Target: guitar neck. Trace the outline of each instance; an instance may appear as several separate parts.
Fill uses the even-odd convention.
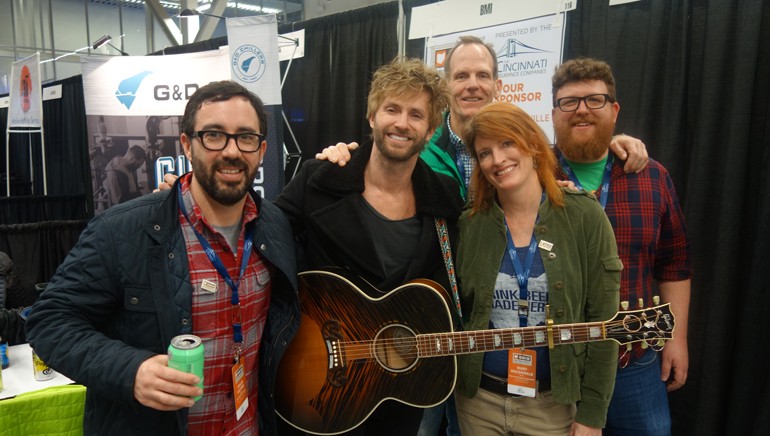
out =
[[[591,322],[589,323],[565,324],[559,325],[467,331],[446,333],[424,334],[417,335],[418,356],[422,358],[505,350],[513,348],[526,348],[607,340],[605,326],[605,322]]]

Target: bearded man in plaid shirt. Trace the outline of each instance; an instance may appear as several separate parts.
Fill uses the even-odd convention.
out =
[[[653,160],[639,173],[627,174],[608,151],[620,107],[617,101],[614,78],[610,66],[601,61],[583,58],[567,61],[558,68],[552,79],[554,104],[552,115],[556,137],[556,146],[563,173],[561,178],[571,180],[579,187],[592,191],[604,207],[615,233],[619,254],[624,266],[621,277],[620,301],[632,309],[655,304],[656,284],[661,303],[669,302],[677,323],[673,339],[667,342],[660,355],[650,348],[644,348],[637,344],[631,349],[622,348],[614,392],[608,412],[607,425],[603,434],[664,436],[672,432],[666,393],[684,386],[688,369],[687,328],[690,293],[691,263],[684,218],[669,174],[661,164]]]
[[[250,189],[266,150],[267,116],[262,100],[235,82],[223,81],[202,86],[188,101],[180,126],[180,141],[194,170],[180,178],[173,188],[117,205],[92,220],[33,308],[27,323],[28,339],[43,361],[87,388],[83,433],[110,435],[275,435],[276,418],[272,393],[277,364],[299,324],[296,260],[291,228],[283,212]],[[166,351],[173,336],[193,333],[201,338],[205,348],[203,391],[196,385],[199,377],[167,367]]]

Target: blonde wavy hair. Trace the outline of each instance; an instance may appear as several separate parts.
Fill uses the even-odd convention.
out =
[[[427,92],[429,99],[429,110],[428,117],[430,131],[434,130],[442,121],[442,113],[449,104],[449,93],[446,83],[436,70],[425,65],[422,60],[397,57],[388,64],[381,67],[374,73],[368,98],[367,119],[371,119],[388,96],[402,96]]]

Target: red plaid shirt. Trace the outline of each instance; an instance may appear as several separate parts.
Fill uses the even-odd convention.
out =
[[[189,410],[188,431],[189,435],[258,435],[257,407],[259,348],[267,317],[270,295],[270,266],[262,260],[257,251],[253,250],[238,289],[244,340],[242,353],[249,395],[249,407],[240,420],[236,421],[231,369],[234,362],[231,295],[232,291],[216,270],[206,255],[193,231],[193,226],[210,244],[222,261],[230,276],[237,282],[242,257],[233,253],[224,236],[214,230],[202,215],[199,207],[194,202],[189,188],[190,176],[186,175],[178,180],[190,221],[189,224],[180,210],[179,217],[186,244],[193,296],[192,306],[193,333],[201,338],[205,347],[204,396]],[[259,214],[256,205],[249,195],[244,206],[243,216],[238,243],[238,251],[242,252],[245,236],[245,224],[255,220]],[[216,292],[209,292],[200,288],[204,279],[217,283]]]
[[[651,159],[644,171],[638,174],[625,174],[621,163],[616,158],[612,168],[609,190],[605,211],[614,230],[620,258],[624,266],[621,276],[620,301],[628,301],[630,310],[638,308],[638,299],[642,299],[645,307],[652,306],[656,288],[653,283],[685,280],[690,278],[692,270],[689,245],[683,213],[680,207],[673,183],[666,169],[659,163]],[[567,176],[560,170],[559,179],[568,180]],[[636,344],[637,355],[642,353],[641,347]]]

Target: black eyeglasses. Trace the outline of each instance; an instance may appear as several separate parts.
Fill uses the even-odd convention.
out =
[[[241,152],[252,153],[259,151],[265,138],[263,134],[252,132],[246,132],[231,134],[222,131],[205,130],[193,132],[201,141],[205,149],[212,151],[219,151],[223,150],[231,139],[235,140],[236,146]]]
[[[601,109],[611,100],[609,94],[592,94],[582,97],[564,97],[557,100],[554,106],[559,108],[562,112],[572,112],[578,109],[581,101],[585,103],[585,106],[589,109]]]

